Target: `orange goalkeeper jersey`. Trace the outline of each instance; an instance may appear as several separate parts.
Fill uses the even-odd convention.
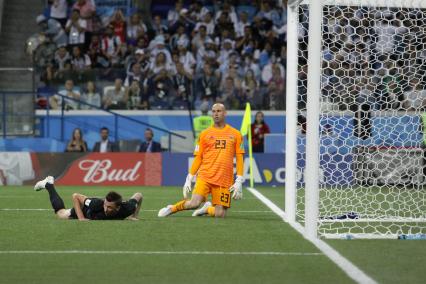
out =
[[[230,187],[233,183],[234,172],[233,171],[235,154],[244,153],[244,145],[242,136],[240,132],[227,124],[221,129],[210,127],[201,132],[198,142],[195,148],[194,155],[201,155],[202,161],[196,177],[215,185],[226,187]]]

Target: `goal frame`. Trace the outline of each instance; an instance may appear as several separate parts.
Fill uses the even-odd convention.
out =
[[[286,148],[285,163],[286,167],[285,190],[285,212],[289,222],[296,222],[297,200],[297,127],[298,77],[298,51],[299,5],[308,5],[309,9],[308,72],[307,105],[306,117],[307,121],[306,144],[305,189],[305,205],[304,236],[308,239],[318,239],[319,209],[319,190],[320,146],[319,136],[321,77],[321,51],[322,29],[322,14],[324,5],[358,6],[384,8],[426,8],[426,1],[418,0],[294,0],[289,2],[287,13],[287,68],[286,79],[287,83],[286,104]],[[372,234],[362,234],[356,238],[395,238],[395,236]],[[342,238],[337,234],[324,234],[324,238]],[[356,220],[341,220],[337,222],[356,222]]]

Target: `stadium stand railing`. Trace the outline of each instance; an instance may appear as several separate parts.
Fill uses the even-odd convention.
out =
[[[62,97],[60,105],[60,122],[61,126],[60,129],[60,133],[61,141],[64,141],[64,127],[65,119],[67,118],[65,105],[67,100],[75,102],[92,108],[98,110],[105,112],[114,116],[114,125],[113,129],[115,141],[119,141],[119,134],[118,119],[121,118],[135,123],[167,134],[168,136],[168,151],[172,151],[172,137],[178,137],[176,138],[186,139],[186,137],[182,135],[168,130],[151,124],[140,121],[134,118],[117,113],[116,112],[104,109],[92,104],[76,99],[59,94],[54,95]],[[48,122],[49,122],[50,118],[50,112],[49,108],[46,108],[46,118]],[[49,137],[50,128],[49,130],[50,124],[47,123],[48,127],[47,132]],[[51,96],[50,94],[47,96]]]

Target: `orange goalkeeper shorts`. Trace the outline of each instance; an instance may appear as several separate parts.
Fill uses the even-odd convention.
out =
[[[208,195],[211,194],[212,198],[212,204],[215,205],[220,205],[227,208],[230,208],[231,200],[231,194],[229,190],[229,188],[223,187],[206,182],[200,179],[197,179],[195,186],[194,192],[192,193],[204,196],[207,200]]]

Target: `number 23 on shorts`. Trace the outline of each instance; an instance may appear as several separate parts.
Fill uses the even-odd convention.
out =
[[[231,195],[228,189],[223,187],[217,187],[213,192],[212,200],[214,205],[221,205],[228,208],[230,207],[231,199]]]

